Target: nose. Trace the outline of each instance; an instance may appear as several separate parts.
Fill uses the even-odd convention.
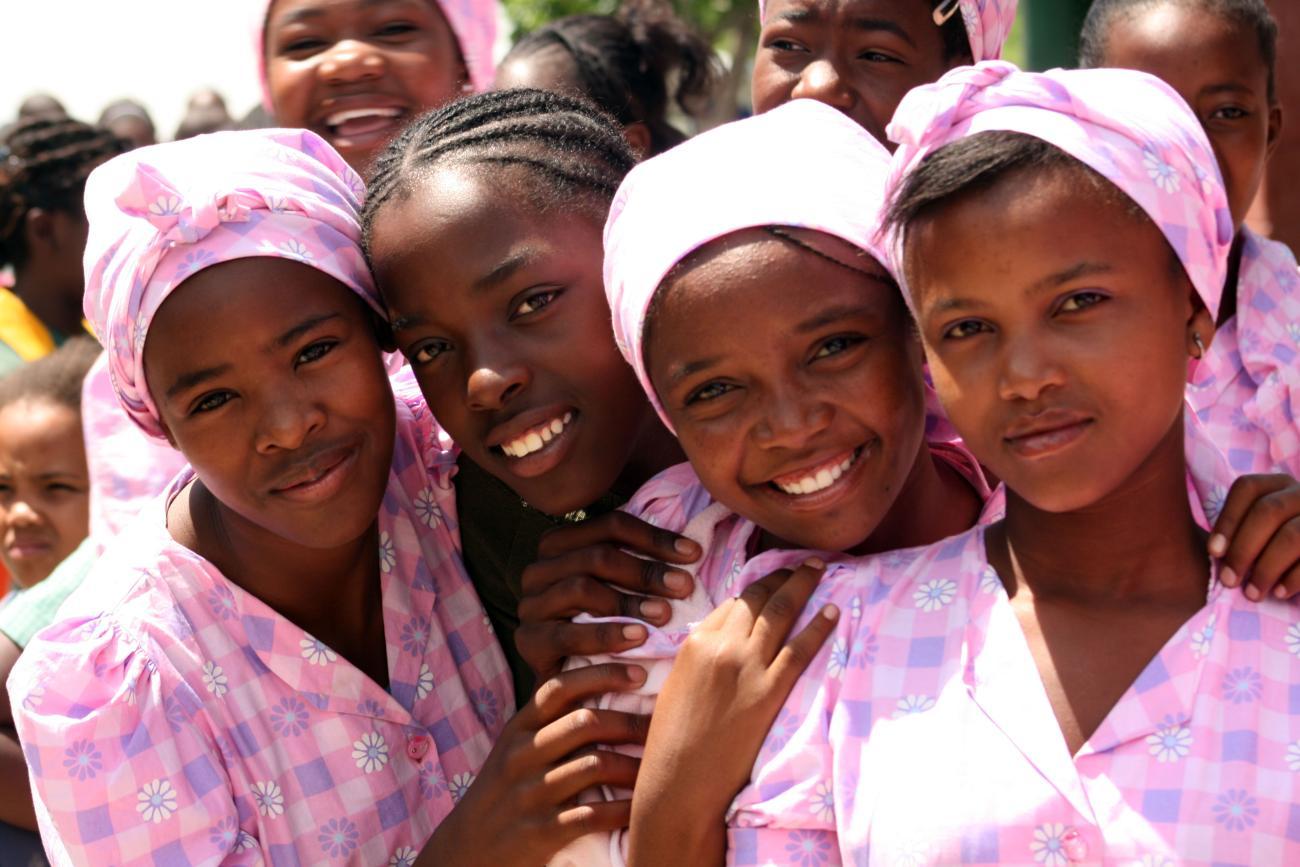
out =
[[[8,516],[8,523],[12,526],[34,526],[40,523],[40,514],[25,498],[16,498],[9,506],[7,510]]]
[[[334,84],[344,84],[376,78],[382,76],[386,69],[386,63],[383,53],[374,46],[361,40],[345,39],[334,44],[323,56],[317,68],[318,75],[326,82]]]
[[[262,404],[256,432],[256,447],[259,453],[267,454],[298,449],[315,433],[324,428],[328,416],[321,403],[311,394],[301,388],[293,389],[278,390],[275,400]]]
[[[1004,400],[1036,401],[1050,389],[1062,386],[1065,380],[1064,370],[1058,359],[1040,339],[1032,335],[1026,335],[1018,339],[1005,340],[998,382],[1000,397]]]
[[[792,98],[807,98],[821,102],[846,112],[854,104],[854,95],[832,60],[825,58],[818,58],[805,66],[792,93]]]
[[[830,404],[814,392],[796,387],[789,387],[769,395],[762,417],[754,429],[755,440],[764,448],[802,448],[830,426],[834,413]]]
[[[474,366],[467,382],[467,404],[472,411],[498,411],[526,389],[531,380],[529,369],[516,358],[484,359]]]

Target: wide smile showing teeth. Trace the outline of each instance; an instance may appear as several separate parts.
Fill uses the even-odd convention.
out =
[[[388,121],[403,114],[401,109],[393,107],[367,107],[341,110],[328,115],[323,122],[335,132],[349,131],[357,127],[368,127],[374,125],[386,125]]]
[[[508,456],[517,459],[539,451],[556,438],[562,435],[566,428],[573,419],[573,412],[567,412],[561,417],[557,417],[547,422],[530,429],[520,436],[500,446],[501,450]]]
[[[851,468],[861,455],[862,449],[861,446],[842,458],[837,457],[820,465],[797,471],[798,473],[777,477],[769,483],[788,495],[797,496],[804,496],[820,492],[832,486]]]

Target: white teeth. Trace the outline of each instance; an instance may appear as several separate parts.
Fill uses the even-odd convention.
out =
[[[547,444],[562,434],[566,427],[572,420],[573,416],[572,412],[566,412],[562,418],[557,418],[538,426],[513,440],[501,445],[502,451],[508,456],[514,458],[521,458],[540,450]]]
[[[397,117],[402,113],[400,109],[394,108],[384,108],[375,107],[339,111],[327,117],[324,122],[330,126],[337,126],[351,120],[372,117]]]
[[[818,492],[831,486],[847,472],[857,458],[856,454],[852,454],[843,461],[831,468],[822,468],[814,474],[810,474],[793,482],[776,482],[777,487],[784,492],[791,495],[806,495]]]

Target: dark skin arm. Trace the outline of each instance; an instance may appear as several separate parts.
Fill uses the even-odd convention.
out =
[[[728,600],[699,625],[681,649],[656,704],[632,806],[628,864],[638,867],[672,864],[676,867],[716,867],[726,860],[726,811],[736,795],[747,783],[767,733],[793,687],[833,631],[839,611],[828,605],[788,642],[787,637],[821,578],[822,564],[811,561],[793,572],[779,571],[751,585],[737,599]]]
[[[540,685],[532,700],[509,723],[468,792],[436,830],[419,857],[416,867],[496,867],[500,865],[541,865],[570,842],[588,833],[617,830],[627,825],[630,813],[629,800],[577,804],[574,799],[582,790],[601,785],[632,788],[640,761],[633,757],[595,747],[599,744],[644,744],[648,718],[636,715],[581,707],[583,701],[605,693],[631,690],[645,681],[644,668],[605,663],[563,673]]]
[[[648,634],[644,627],[606,623],[576,624],[569,621],[581,611],[596,616],[626,616],[661,626],[672,615],[668,600],[689,597],[694,583],[689,573],[672,567],[693,562],[703,554],[696,543],[621,512],[614,512],[578,525],[549,531],[539,545],[537,562],[525,569],[521,578],[523,594],[519,607],[520,625],[515,634],[516,648],[542,679],[558,673],[566,657],[617,653],[643,644]]]
[[[0,703],[0,782],[0,821],[31,831],[36,831],[37,827],[27,767],[13,722],[13,716],[7,689],[7,679],[22,650],[6,635],[0,632],[0,689],[3,693],[3,699]]]

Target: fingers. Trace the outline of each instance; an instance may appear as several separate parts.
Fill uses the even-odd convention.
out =
[[[596,802],[574,806],[559,813],[556,820],[565,845],[580,837],[591,833],[616,831],[629,825],[631,814],[631,800],[618,800],[606,802]]]
[[[617,653],[639,646],[648,638],[648,629],[642,625],[614,622],[588,623],[574,623],[567,621],[549,621],[542,623],[523,623],[514,633],[515,644],[520,654],[531,668],[542,678],[551,677],[559,672],[565,659],[571,656],[589,656]]]
[[[745,634],[750,633],[760,613],[771,596],[791,574],[789,570],[782,569],[769,574],[747,586],[735,599],[721,628],[728,630],[736,630]]]
[[[1214,525],[1208,545],[1210,556],[1223,559],[1229,552],[1248,516],[1261,499],[1284,489],[1293,483],[1290,477],[1281,475],[1256,475],[1241,476],[1231,486],[1220,514]],[[1244,570],[1239,571],[1233,566],[1236,576],[1243,574]],[[1252,555],[1248,562],[1254,561]]]
[[[1248,563],[1249,578],[1242,590],[1251,601],[1257,601],[1269,595],[1286,599],[1291,593],[1287,581],[1288,574],[1300,563],[1300,518],[1291,518],[1280,525],[1252,563]]]
[[[1221,514],[1210,542],[1210,550],[1222,558],[1220,580],[1227,587],[1237,587],[1247,573],[1251,573],[1251,580],[1245,590],[1249,598],[1257,599],[1270,592],[1273,587],[1300,558],[1300,535],[1296,534],[1300,523],[1300,488],[1286,476],[1248,476],[1238,480],[1229,495],[1233,510],[1225,522]],[[1221,533],[1220,527],[1230,528],[1230,535]]]
[[[781,692],[783,701],[833,632],[839,617],[839,609],[834,605],[829,604],[822,607],[817,614],[795,637],[782,647],[770,669],[777,690]]]
[[[538,559],[545,559],[601,543],[611,543],[616,547],[629,549],[645,557],[676,564],[692,563],[703,554],[698,544],[686,538],[654,526],[625,512],[618,511],[571,526],[557,528],[544,535],[539,545]]]
[[[618,711],[579,707],[538,731],[533,742],[541,757],[549,761],[555,761],[562,757],[591,746],[619,744],[644,744],[649,726],[649,716]]]
[[[539,591],[527,592],[519,602],[518,613],[521,623],[533,623],[568,619],[582,612],[595,616],[622,616],[645,620],[660,626],[671,617],[671,605],[666,600],[621,593],[602,581],[580,574],[570,574]]]
[[[624,692],[637,688],[645,682],[646,671],[642,666],[605,663],[562,672],[543,683],[538,687],[531,701],[519,712],[520,724],[533,729],[539,729],[557,720],[587,699],[611,692]]]
[[[753,635],[763,659],[774,659],[777,655],[794,625],[800,616],[820,581],[825,565],[821,560],[813,558],[799,566],[770,596],[755,622]]]
[[[687,571],[671,567],[656,559],[647,559],[635,556],[622,550],[617,542],[599,541],[581,548],[538,561],[525,569],[521,577],[521,586],[525,596],[536,595],[572,576],[589,576],[612,585],[646,595],[673,598],[683,598],[689,595],[693,587],[693,580]]]
[[[613,751],[599,749],[581,753],[549,769],[542,779],[548,791],[547,801],[558,803],[575,797],[583,791],[593,787],[607,785],[631,789],[635,783],[640,763],[638,758]]]

